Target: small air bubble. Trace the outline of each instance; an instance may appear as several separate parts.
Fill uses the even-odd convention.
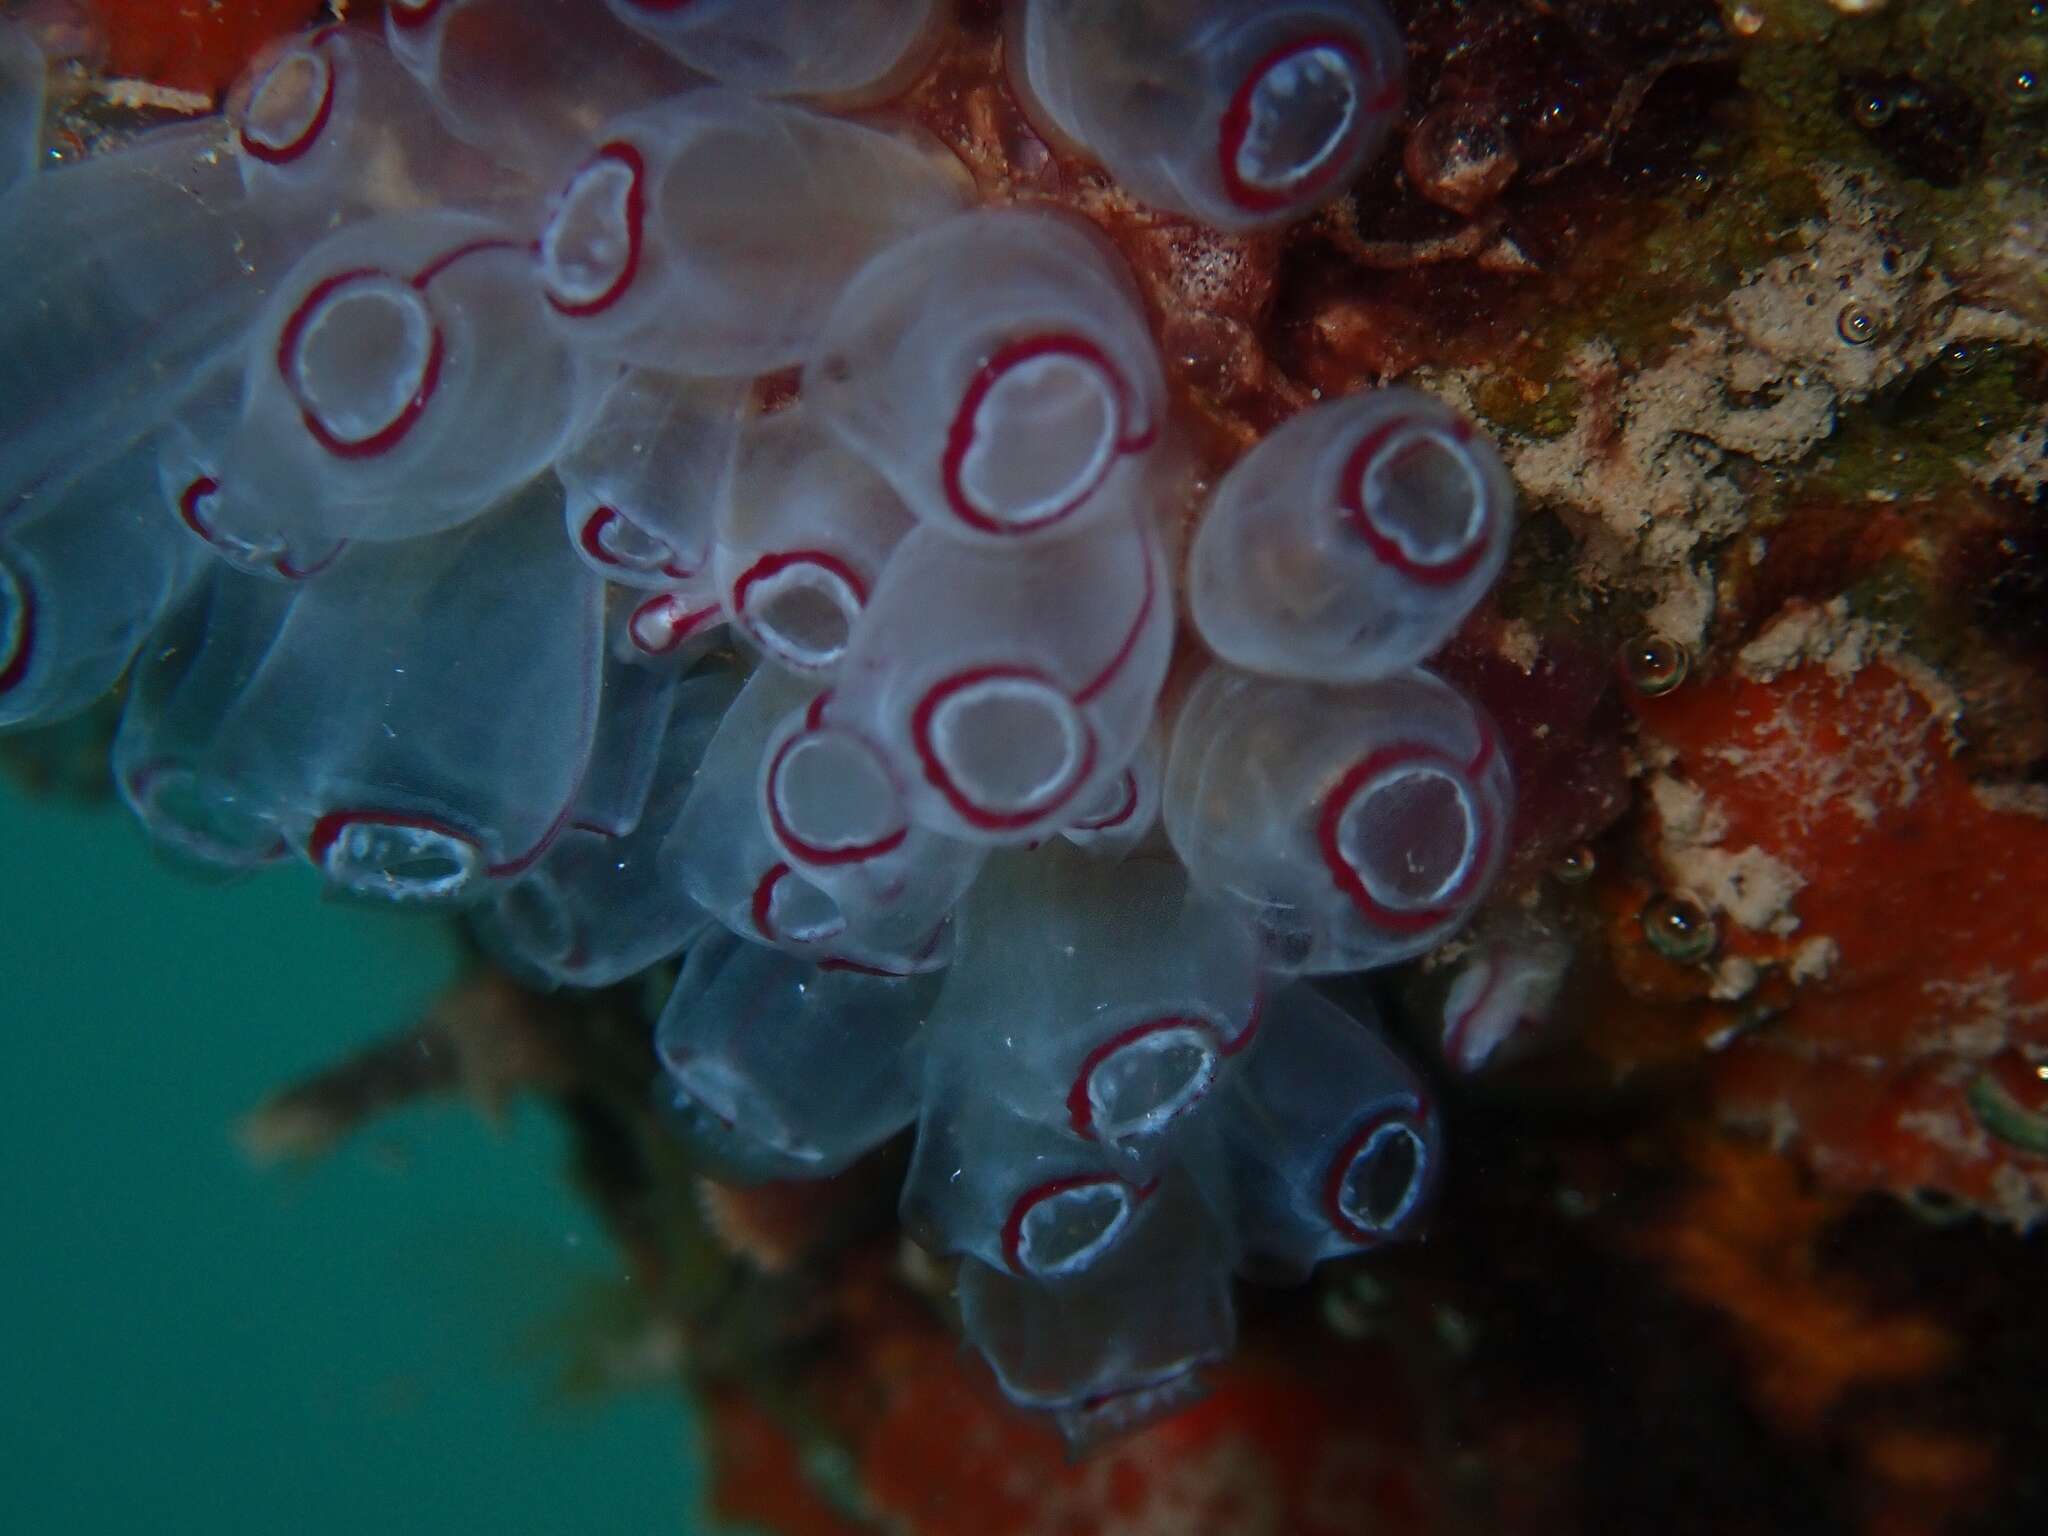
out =
[[[1717,946],[1718,934],[1715,921],[1699,903],[1684,895],[1666,893],[1653,897],[1641,911],[1640,921],[1645,937],[1656,952],[1677,963],[1690,964],[1705,960]]]
[[[1552,868],[1553,877],[1565,885],[1580,885],[1589,881],[1597,870],[1597,859],[1594,849],[1589,845],[1582,844],[1561,856]]]
[[[1891,120],[1895,111],[1895,104],[1889,94],[1883,91],[1873,89],[1857,93],[1851,105],[1851,115],[1859,126],[1870,131],[1881,128]]]
[[[1690,665],[1689,652],[1683,644],[1668,637],[1652,634],[1631,643],[1624,651],[1623,666],[1629,682],[1641,694],[1654,697],[1669,693],[1685,681]]]
[[[1842,308],[1837,317],[1836,328],[1839,336],[1847,345],[1858,346],[1869,345],[1879,337],[1883,329],[1881,320],[1874,312],[1859,303],[1852,301]]]
[[[2048,98],[2048,88],[2044,88],[2041,70],[2031,67],[2023,67],[2007,72],[2002,82],[2001,93],[2008,105],[2019,111],[2031,111],[2040,107]]]
[[[1949,343],[1941,349],[1938,360],[1942,372],[1951,377],[1963,377],[1974,371],[1978,363],[1978,351],[1965,341],[1957,340]]]

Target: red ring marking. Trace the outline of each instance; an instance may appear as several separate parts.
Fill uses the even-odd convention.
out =
[[[1132,1186],[1125,1180],[1111,1173],[1084,1173],[1048,1181],[1027,1190],[1017,1198],[1002,1226],[1000,1240],[1005,1263],[1015,1274],[1026,1275],[1035,1273],[1023,1264],[1021,1249],[1024,1224],[1031,1210],[1046,1201],[1074,1190],[1102,1186],[1117,1186],[1127,1191],[1125,1222],[1156,1185]]]
[[[766,646],[765,632],[747,613],[747,595],[756,584],[795,567],[808,565],[824,571],[844,583],[854,597],[857,608],[864,609],[868,600],[867,584],[848,562],[829,551],[808,548],[767,553],[757,559],[736,578],[731,586],[728,608]],[[771,646],[783,660],[801,665],[778,646]]]
[[[1338,841],[1339,825],[1347,807],[1360,788],[1389,769],[1410,763],[1424,763],[1457,775],[1461,767],[1436,749],[1418,744],[1400,744],[1375,751],[1352,765],[1324,797],[1315,832],[1323,860],[1336,885],[1374,926],[1386,932],[1409,935],[1422,932],[1452,918],[1487,864],[1493,830],[1469,783],[1465,787],[1474,803],[1474,844],[1463,876],[1435,907],[1411,910],[1392,909],[1373,897],[1360,874],[1344,858]]]
[[[215,477],[200,474],[181,491],[176,506],[177,515],[184,524],[212,548],[223,549],[217,534],[200,513],[200,504],[218,493],[221,486]],[[308,567],[296,567],[288,553],[280,553],[271,560],[272,568],[282,579],[295,582],[309,579],[328,568],[348,546],[348,539],[337,540],[329,552]]]
[[[1124,793],[1121,805],[1107,816],[1088,819],[1077,822],[1068,830],[1098,832],[1110,830],[1129,820],[1137,812],[1140,796],[1134,772],[1127,768],[1118,782]]]
[[[575,799],[581,786],[580,777],[578,784],[553,820],[529,849],[502,862],[486,865],[486,874],[494,878],[507,878],[521,874],[537,863],[544,854],[548,852],[571,821]]]
[[[427,831],[466,845],[482,855],[482,846],[475,837],[435,818],[407,813],[391,812],[368,808],[329,810],[315,822],[308,839],[307,850],[308,859],[324,872],[328,855],[342,834],[351,826],[362,824]]]
[[[1099,1140],[1089,1088],[1094,1073],[1117,1052],[1153,1034],[1176,1028],[1199,1030],[1208,1036],[1210,1048],[1218,1062],[1228,1053],[1223,1047],[1218,1031],[1210,1020],[1196,1015],[1169,1015],[1139,1022],[1100,1043],[1084,1058],[1070,1087],[1066,1100],[1070,1127],[1079,1138],[1091,1141]],[[1215,1070],[1211,1067],[1210,1082],[1167,1117],[1168,1122],[1198,1103],[1214,1083]]]
[[[603,533],[613,522],[626,523],[674,554],[673,546],[633,524],[613,507],[607,504],[595,507],[580,529],[577,538],[579,545],[592,560],[609,568],[629,568],[627,562],[605,548],[602,542]],[[697,574],[697,567],[683,567],[678,556],[664,562],[659,568],[662,574],[676,580],[687,580]]]
[[[1475,715],[1479,741],[1473,758],[1466,768],[1467,775],[1476,782],[1490,767],[1492,759],[1500,750],[1500,742],[1491,721],[1483,715]]]
[[[885,979],[905,979],[915,973],[890,970],[879,966],[835,956],[829,956],[816,962],[818,970],[841,972]]]
[[[1505,978],[1506,966],[1500,948],[1490,945],[1481,957],[1481,962],[1487,965],[1488,973],[1474,997],[1458,1015],[1449,1021],[1443,1039],[1443,1052],[1448,1061],[1461,1069],[1468,1036],[1479,1015],[1492,1000]]]
[[[620,516],[613,507],[600,505],[592,513],[584,522],[579,532],[578,542],[585,554],[595,561],[607,567],[618,567],[624,563],[602,546],[601,537],[604,528]]]
[[[391,276],[378,268],[364,267],[333,274],[314,286],[292,311],[281,330],[275,361],[279,377],[300,408],[306,429],[322,447],[335,456],[349,461],[376,457],[392,449],[413,429],[437,386],[444,359],[444,346],[439,327],[430,320],[433,341],[418,388],[389,423],[363,439],[346,439],[332,433],[300,395],[292,374],[297,351],[315,311],[344,286],[370,278]]]
[[[210,546],[216,543],[216,535],[200,514],[198,505],[219,492],[220,484],[214,476],[201,475],[194,478],[181,492],[176,505],[177,515],[186,526]]]
[[[18,600],[17,642],[0,667],[0,695],[5,695],[21,684],[30,669],[36,647],[37,606],[33,587],[17,572],[9,571]]]
[[[766,871],[757,884],[750,899],[750,920],[763,939],[772,944],[780,942],[780,935],[773,919],[773,907],[775,894],[782,881],[793,873],[792,868],[788,862],[777,862]],[[837,926],[813,939],[799,939],[794,942],[807,944],[823,942],[845,931],[843,915]]]
[[[1328,48],[1342,55],[1355,71],[1354,84],[1362,89],[1364,81],[1376,73],[1372,59],[1355,40],[1338,34],[1318,34],[1280,44],[1257,61],[1239,83],[1220,118],[1217,145],[1220,178],[1227,198],[1240,207],[1260,214],[1313,202],[1338,176],[1347,154],[1341,145],[1331,150],[1321,167],[1293,183],[1284,191],[1262,188],[1244,180],[1238,171],[1238,158],[1251,127],[1253,97],[1272,70],[1299,54]],[[1402,99],[1398,79],[1389,79],[1372,99],[1360,98],[1348,137],[1356,137],[1367,118],[1393,111]]]
[[[365,808],[328,811],[318,819],[308,837],[307,857],[324,871],[326,856],[336,838],[350,825],[362,821],[434,831],[475,848],[481,856],[485,851],[479,838],[434,818]],[[573,818],[584,775],[581,770],[556,815],[531,847],[498,864],[485,863],[484,874],[494,878],[508,878],[526,872],[549,850]],[[582,690],[582,729],[587,732],[595,715],[596,699],[594,690],[586,686]]]
[[[273,567],[279,576],[288,581],[296,582],[310,579],[330,567],[348,547],[350,541],[343,539],[337,541],[331,550],[310,565],[303,567],[295,566],[289,554],[279,554],[273,562]]]
[[[1000,536],[1026,535],[1059,522],[1079,508],[1103,482],[1117,457],[1148,448],[1157,436],[1157,422],[1146,423],[1136,436],[1127,435],[1133,404],[1130,386],[1102,347],[1088,337],[1075,333],[1053,333],[1022,338],[999,347],[972,375],[949,426],[941,465],[942,483],[950,509],[963,523],[980,531]],[[1051,511],[1025,521],[1006,521],[990,516],[968,499],[960,478],[963,464],[977,437],[978,417],[988,395],[1005,373],[1040,356],[1073,356],[1097,370],[1110,383],[1115,412],[1115,436],[1110,454],[1084,487]]]
[[[395,28],[408,31],[424,29],[432,22],[442,8],[445,0],[391,0],[385,9]]]
[[[629,637],[636,648],[648,655],[666,655],[708,626],[723,611],[717,602],[692,611],[676,594],[663,593],[649,599],[633,611],[627,625]],[[668,637],[659,644],[650,644],[643,631],[643,623],[659,620],[668,625]]]
[[[763,797],[774,836],[796,860],[819,867],[834,867],[863,862],[886,855],[904,844],[908,831],[907,821],[880,837],[841,848],[827,848],[804,839],[790,827],[783,813],[776,791],[776,781],[789,754],[806,736],[818,732],[819,726],[810,719],[817,706],[815,701],[807,712],[805,726],[785,740],[772,756],[765,778]]]
[[[1379,560],[1420,585],[1447,586],[1467,577],[1481,561],[1487,550],[1486,526],[1492,519],[1492,508],[1486,508],[1481,528],[1456,555],[1438,562],[1418,562],[1407,555],[1396,539],[1386,534],[1375,524],[1365,505],[1364,479],[1372,461],[1393,435],[1413,427],[1436,430],[1415,416],[1402,415],[1383,423],[1359,441],[1342,469],[1340,505],[1349,526],[1361,536]],[[1470,424],[1459,418],[1443,429],[1463,444],[1471,442],[1474,434]]]
[[[423,293],[428,284],[458,262],[473,255],[497,251],[532,254],[533,244],[505,237],[487,236],[457,246],[441,254],[409,278],[410,286]]]
[[[1376,1229],[1355,1222],[1343,1209],[1342,1192],[1349,1171],[1374,1134],[1390,1126],[1399,1126],[1412,1135],[1419,1152],[1410,1189],[1426,1179],[1430,1149],[1417,1121],[1426,1116],[1426,1107],[1419,1101],[1411,1101],[1410,1105],[1390,1108],[1368,1117],[1342,1145],[1330,1163],[1322,1191],[1324,1216],[1340,1235],[1359,1244],[1374,1245],[1394,1238],[1403,1220],[1415,1210],[1415,1201],[1404,1193],[1406,1208],[1392,1226]]]
[[[1085,716],[1075,712],[1082,733],[1083,757],[1066,784],[1041,804],[1007,812],[992,811],[974,801],[958,785],[937,754],[932,741],[932,722],[938,708],[952,695],[985,682],[1001,679],[1027,680],[1059,694],[1057,685],[1041,671],[1024,666],[992,664],[948,675],[928,689],[913,708],[910,725],[913,746],[923,766],[925,777],[968,824],[982,830],[1001,831],[1027,826],[1057,811],[1077,792],[1093,770],[1097,749],[1094,733]]]
[[[243,151],[266,164],[279,166],[295,162],[311,150],[325,131],[333,113],[337,90],[334,66],[331,59],[323,62],[324,85],[321,99],[310,122],[296,137],[283,146],[267,146],[251,138],[245,124],[237,130],[238,141]],[[320,30],[307,39],[306,48],[321,47],[337,34],[338,28],[331,26]],[[275,71],[274,67],[265,77],[266,82]]]
[[[482,855],[485,849],[477,837],[442,820],[425,816],[363,807],[328,811],[317,820],[307,842],[308,858],[324,871],[327,854],[344,831],[357,823],[429,831],[467,845]],[[566,806],[533,847],[501,863],[482,863],[482,874],[494,878],[505,878],[525,872],[547,851],[568,821],[569,812]]]
[[[627,168],[629,180],[624,209],[628,250],[618,275],[608,287],[590,300],[568,301],[558,297],[551,286],[543,286],[546,300],[555,311],[569,318],[586,318],[602,312],[616,304],[636,280],[642,259],[645,222],[645,160],[639,148],[626,140],[615,140],[600,146],[571,179],[571,185],[604,160],[613,160]]]
[[[1156,599],[1156,581],[1150,539],[1141,520],[1137,526],[1145,585],[1138,610],[1130,627],[1116,651],[1102,669],[1074,695],[1074,703],[1085,706],[1108,688],[1136,650]]]

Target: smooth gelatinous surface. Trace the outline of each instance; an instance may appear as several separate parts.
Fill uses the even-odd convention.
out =
[[[1011,77],[1027,106],[1048,131],[1088,152],[1138,198],[1225,229],[1253,228],[1297,218],[1341,192],[1382,144],[1401,107],[1405,55],[1400,35],[1378,0],[1317,0],[1276,6],[1260,0],[1152,0],[1107,7],[1080,0],[1026,0],[1008,11]]]

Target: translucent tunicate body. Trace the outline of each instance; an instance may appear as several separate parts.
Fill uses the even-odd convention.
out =
[[[655,39],[692,68],[737,89],[763,95],[868,96],[884,93],[911,66],[933,23],[933,0],[606,0],[613,12],[629,25]]]
[[[913,521],[890,486],[799,405],[749,423],[719,510],[715,567],[721,598],[732,621],[776,665],[822,678],[833,673],[887,561]]]
[[[116,455],[81,474],[62,491],[0,520],[0,727],[54,722],[85,708],[117,682],[139,645],[197,578],[203,557],[159,511],[154,456],[142,446]]]
[[[1140,747],[1165,673],[1173,637],[1171,589],[1160,538],[1148,516],[1122,512],[1069,539],[1008,552],[965,543],[924,527],[904,539],[883,574],[836,678],[835,703],[878,742],[910,789],[913,818],[951,836],[994,843],[1026,843],[1094,813]]]
[[[304,221],[310,236],[334,220],[380,209],[416,206],[448,198],[475,200],[508,192],[505,176],[448,134],[415,83],[378,37],[367,31],[332,25],[275,43],[258,55],[229,94],[226,111],[243,180],[250,196],[275,210],[275,215]]]
[[[1072,534],[1137,499],[1165,406],[1158,358],[1130,275],[1112,248],[1086,227],[1052,211],[1013,209],[976,211],[896,243],[861,270],[835,306],[804,375],[805,397],[861,456],[886,476],[918,518],[951,537],[1004,547]]]
[[[1222,1092],[1212,1117],[1213,1142],[1190,1162],[1231,1217],[1250,1272],[1264,1279],[1295,1283],[1320,1262],[1413,1235],[1419,1228],[1440,1177],[1441,1129],[1427,1085],[1385,1041],[1371,1021],[1355,1016],[1302,982],[1281,990],[1271,1001],[1259,1048]]]
[[[1422,953],[1453,933],[1490,884],[1505,854],[1513,788],[1496,732],[1470,702],[1433,675],[1419,669],[1345,689],[1263,679],[1218,665],[1190,690],[1175,727],[1163,796],[1168,834],[1196,885],[1242,901],[1266,935],[1268,963],[1281,970],[1321,973],[1372,968]]]
[[[933,985],[928,978],[883,978],[826,968],[716,932],[694,946],[656,1029],[655,1043],[665,1080],[657,1090],[686,1143],[726,1177],[745,1180],[821,1176],[843,1168],[909,1124],[916,1111],[920,1036]]]
[[[586,563],[607,580],[638,588],[673,589],[709,572],[718,509],[727,487],[748,386],[740,380],[699,380],[651,370],[627,369],[613,381],[594,413],[555,463],[567,491],[566,516],[570,540]]]
[[[649,666],[687,666],[708,646],[718,643],[724,634],[727,616],[708,572],[647,593],[621,587],[617,591],[631,594],[613,629],[615,654],[629,654]]]
[[[849,905],[799,870],[772,834],[761,787],[777,766],[770,747],[785,744],[776,733],[788,723],[801,722],[817,698],[817,688],[775,668],[758,668],[719,727],[663,851],[676,885],[738,935],[808,959],[839,961],[893,973],[933,969],[945,962],[943,923],[951,898],[940,889],[936,907],[908,898],[870,909],[851,901],[855,893],[840,885]],[[789,789],[782,787],[780,804],[787,808]]]
[[[217,879],[304,857],[337,894],[450,910],[512,981],[542,990],[676,979],[657,1031],[656,1112],[711,1178],[771,1181],[830,1174],[916,1127],[900,1209],[913,1239],[958,1261],[960,1318],[1006,1393],[1083,1443],[1183,1403],[1232,1338],[1231,1275],[1282,1277],[1416,1230],[1443,1155],[1429,1091],[1374,1030],[1289,975],[1378,967],[1440,944],[1467,918],[1502,862],[1512,797],[1499,742],[1477,709],[1412,662],[1445,640],[1497,573],[1511,508],[1497,460],[1445,407],[1398,389],[1312,407],[1247,450],[1215,489],[1188,565],[1197,635],[1175,628],[1179,544],[1218,423],[1156,264],[1215,278],[1219,236],[1131,208],[1137,199],[1243,230],[1338,195],[1398,103],[1400,41],[1371,0],[1007,0],[1009,64],[1041,129],[1121,176],[1065,175],[986,91],[995,7],[871,0],[387,0],[377,25],[316,28],[262,52],[230,95],[225,123],[148,130],[75,168],[27,170],[32,122],[0,141],[0,394],[0,725],[48,717],[121,687],[115,781],[156,849]],[[1531,993],[1528,973],[1479,960],[1423,995],[1454,1063],[1476,1062]],[[935,134],[840,110],[897,88]],[[13,100],[0,22],[0,131]],[[1035,188],[1091,215],[1014,203]],[[590,1005],[623,1023],[624,989]]]
[[[969,1255],[989,1266],[1039,1281],[1067,1281],[1096,1267],[1128,1236],[1157,1181],[1137,1176],[1111,1149],[1008,1106],[971,1055],[938,1047],[928,1052],[915,1150],[899,1206],[907,1232],[931,1253]]]
[[[159,487],[163,504],[178,524],[217,558],[242,571],[287,583],[307,580],[329,567],[348,541],[295,526],[268,528],[247,537],[222,524],[223,477],[228,474],[227,460],[241,417],[244,368],[241,357],[231,354],[206,371],[155,439]],[[244,517],[259,528],[279,520],[266,517]]]
[[[1099,859],[1120,859],[1141,845],[1157,827],[1165,757],[1164,738],[1155,723],[1122,774],[1099,790],[1093,800],[1076,808],[1075,818],[1061,828],[1061,837]]]
[[[1008,8],[1010,77],[1028,111],[1047,132],[1095,157],[1133,196],[1224,229],[1244,229],[1292,220],[1339,194],[1378,149],[1400,114],[1405,59],[1402,37],[1378,0],[1025,0]]]
[[[574,167],[605,119],[688,88],[696,78],[677,60],[588,0],[390,0],[385,7],[386,33],[393,53],[413,75],[451,133],[508,165],[548,185]]]
[[[244,787],[333,886],[351,894],[403,902],[471,902],[535,862],[567,824],[590,751],[599,697],[602,631],[601,592],[559,537],[559,491],[542,482],[492,515],[451,532],[401,543],[353,545],[322,577],[300,586],[274,642],[220,731],[219,760],[222,776]]]
[[[116,787],[155,847],[181,863],[236,874],[288,858],[291,850],[269,809],[221,772],[218,749],[220,727],[261,666],[289,610],[294,589],[215,563],[178,613],[139,655],[132,670],[111,758]]]
[[[30,29],[19,21],[0,17],[0,197],[37,171],[40,153],[46,77],[46,63]]]
[[[636,709],[631,718],[649,728],[657,754],[647,765],[645,801],[631,815],[595,820],[588,774],[572,822],[533,866],[496,892],[475,920],[484,941],[521,971],[551,985],[594,987],[615,984],[690,946],[714,921],[670,882],[658,854],[720,719],[738,690],[734,679],[716,672],[666,688],[664,717],[657,727]],[[615,761],[624,746],[607,732],[604,714],[616,701],[608,696],[602,706],[591,772],[600,773],[608,747]],[[608,695],[620,679],[634,679],[634,669],[611,669],[606,678]]]
[[[158,130],[122,150],[30,177],[0,201],[0,270],[7,278],[0,300],[0,518],[29,497],[56,493],[66,479],[141,438],[165,419],[218,355],[240,344],[243,331],[294,247],[287,234],[251,209],[218,123],[197,123]]]
[[[686,677],[682,669],[642,665],[608,646],[603,667],[599,708],[590,761],[579,788],[570,825],[617,839],[640,827],[663,771],[663,753],[671,747],[670,729],[708,711],[710,717],[696,756],[681,758],[670,766],[686,786],[717,719],[738,689],[737,680],[727,680],[722,669],[707,669],[704,681],[722,684],[707,710],[702,706],[681,718],[675,714]],[[608,613],[607,630],[616,619]],[[607,607],[616,594],[607,592]]]
[[[828,690],[786,716],[763,741],[757,778],[759,814],[774,847],[796,876],[831,900],[867,945],[919,957],[929,953],[961,896],[975,880],[986,853],[985,846],[948,837],[911,821],[907,785],[878,743],[847,719]]]
[[[1056,842],[1034,853],[1003,855],[991,863],[961,906],[954,960],[934,1020],[934,1048],[954,1051],[973,1064],[995,1095],[1019,1113],[1062,1126],[1079,1140],[1099,1143],[1139,1170],[1154,1169],[1253,1040],[1258,1027],[1261,990],[1258,943],[1244,915],[1220,900],[1193,892],[1172,860],[1138,859],[1112,866]]]
[[[919,130],[874,128],[717,88],[686,94],[614,120],[555,197],[540,243],[540,265],[558,328],[581,347],[622,361],[714,376],[760,374],[801,362],[845,282],[874,253],[963,206],[971,188],[957,159]]]
[[[1068,1279],[1047,1281],[969,1259],[961,1265],[958,1287],[964,1330],[992,1365],[1004,1393],[1019,1405],[1077,1415],[1101,1428],[1129,1428],[1182,1397],[1175,1389],[1190,1382],[1197,1368],[1227,1356],[1236,1338],[1231,1292],[1232,1245],[1224,1222],[1184,1174],[1174,1173],[1136,1209],[1130,1233],[1096,1264]]]
[[[256,544],[276,538],[404,539],[438,531],[475,516],[544,469],[564,443],[588,390],[589,371],[547,326],[527,244],[505,223],[473,214],[444,210],[363,220],[324,240],[297,264],[250,335],[241,410],[225,460],[215,527]]]
[[[1498,456],[1465,419],[1433,398],[1395,388],[1313,406],[1261,440],[1226,474],[1211,497],[1190,552],[1187,598],[1194,623],[1211,650],[1236,666],[1282,676],[1344,684],[1389,675],[1428,657],[1448,639],[1495,580],[1505,557],[1512,521],[1513,487]]]

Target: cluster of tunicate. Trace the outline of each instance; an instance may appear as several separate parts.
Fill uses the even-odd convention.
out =
[[[257,59],[220,121],[165,128],[79,165],[32,174],[13,143],[0,219],[0,724],[55,720],[127,681],[113,763],[125,801],[162,849],[218,872],[304,859],[339,893],[465,913],[502,964],[539,986],[599,987],[679,961],[656,1035],[662,1112],[712,1169],[735,1180],[820,1176],[915,1127],[902,1213],[920,1244],[958,1259],[964,1324],[1009,1394],[1084,1435],[1174,1403],[1232,1340],[1232,1274],[1284,1279],[1414,1230],[1442,1160],[1429,1092],[1374,1028],[1304,979],[1413,957],[1457,930],[1501,866],[1513,792],[1498,738],[1478,708],[1422,666],[1481,599],[1505,557],[1512,493],[1494,451],[1456,411],[1401,388],[1320,403],[1269,435],[1214,485],[1185,549],[1193,472],[1145,306],[1118,250],[1089,224],[1048,206],[989,206],[940,142],[878,110],[945,22],[928,3],[836,0],[390,0],[384,32],[328,26]],[[1379,141],[1399,99],[1401,41],[1376,2],[1017,5],[1011,59],[1031,109],[1145,200],[1231,228],[1286,219],[1336,192]],[[7,132],[32,138],[35,109],[8,98]]]

